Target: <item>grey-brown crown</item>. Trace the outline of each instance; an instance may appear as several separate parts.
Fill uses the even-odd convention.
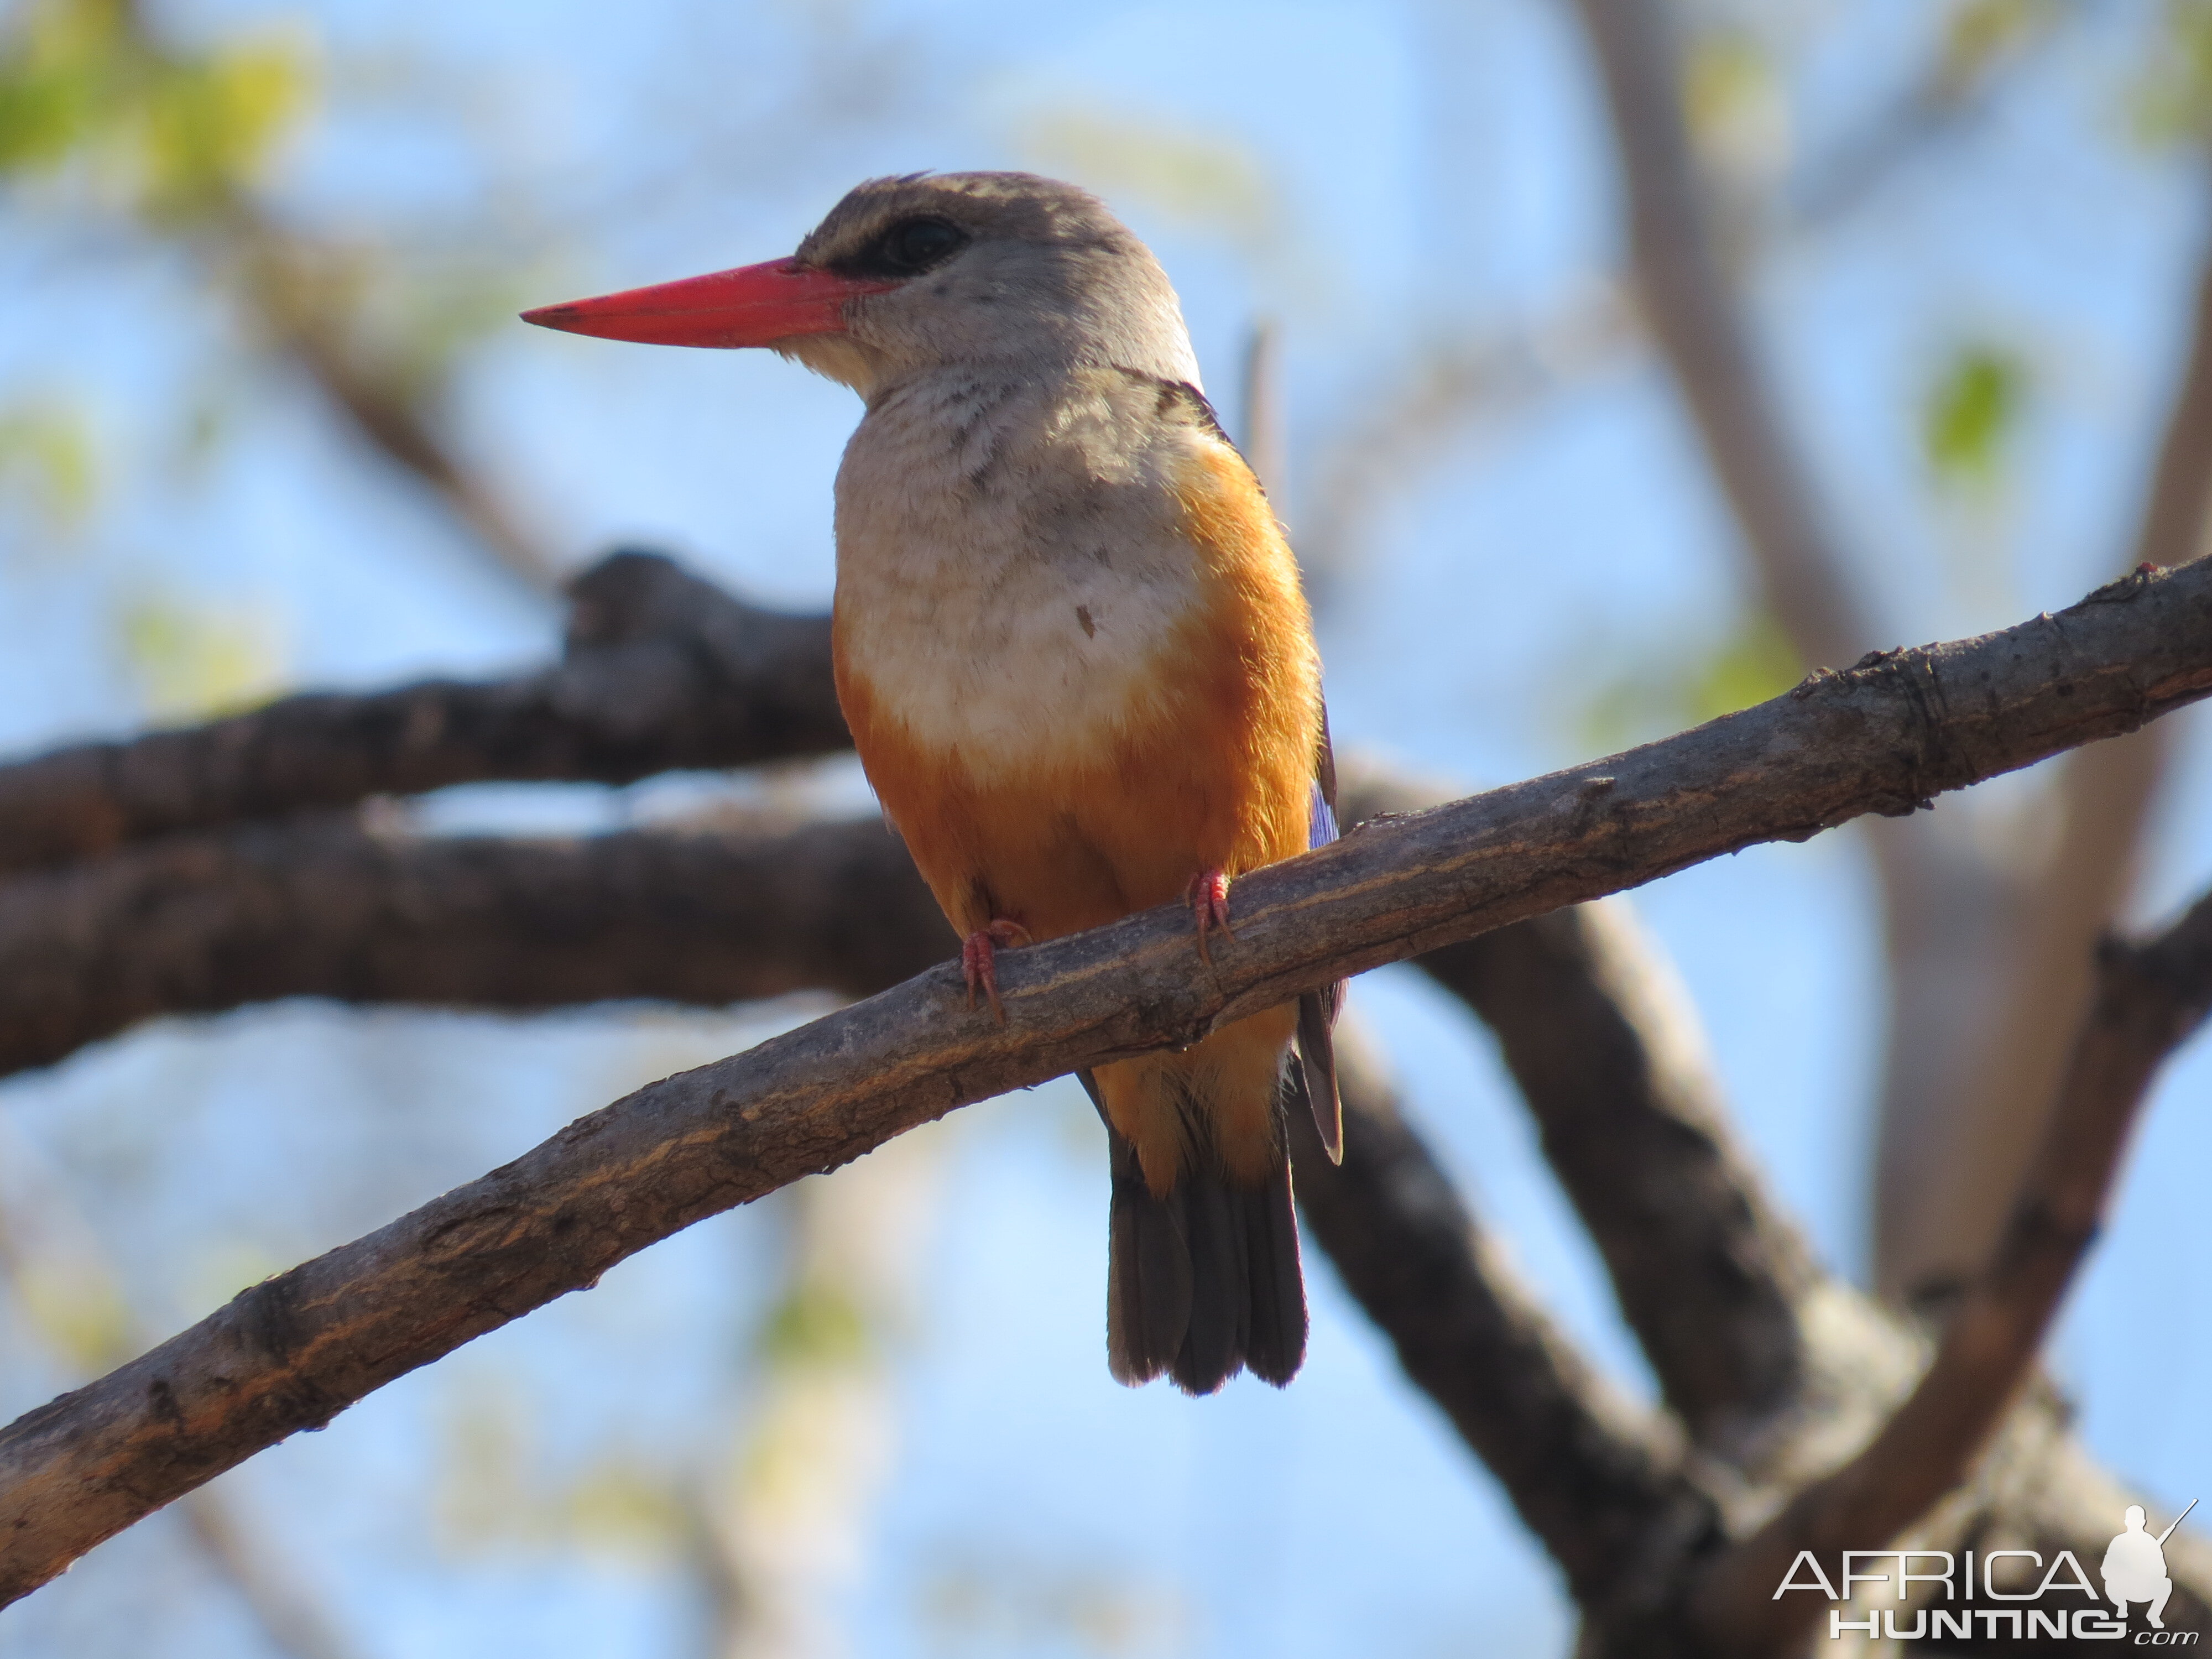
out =
[[[853,189],[799,246],[799,263],[896,283],[852,302],[844,334],[793,340],[787,353],[862,390],[940,368],[997,366],[991,373],[1026,376],[1085,367],[1111,367],[1174,382],[1195,382],[1198,372],[1174,291],[1152,252],[1094,196],[1070,184],[1021,173],[983,172],[874,179]]]
[[[854,187],[800,244],[796,257],[803,264],[832,269],[865,260],[886,232],[910,221],[933,218],[947,222],[972,239],[989,238],[1149,257],[1141,242],[1093,194],[1065,182],[1020,172],[975,172],[945,174],[916,173],[871,179]]]

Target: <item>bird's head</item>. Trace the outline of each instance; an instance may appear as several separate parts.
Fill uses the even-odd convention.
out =
[[[766,346],[870,395],[876,388],[937,368],[975,365],[1026,376],[1083,367],[1113,367],[1196,385],[1198,374],[1175,293],[1152,252],[1094,197],[1067,184],[1018,173],[975,173],[873,179],[849,191],[790,258],[524,313],[530,323],[602,337],[717,348]]]

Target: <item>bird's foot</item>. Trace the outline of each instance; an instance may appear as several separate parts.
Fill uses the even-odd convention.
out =
[[[997,945],[1025,946],[1033,942],[1028,930],[1019,921],[997,917],[982,927],[968,935],[962,946],[962,963],[969,1009],[974,1011],[980,988],[995,1018],[1003,1025],[1007,1020],[997,986],[994,957]]]
[[[1211,966],[1211,956],[1208,940],[1210,932],[1216,927],[1232,941],[1236,937],[1231,926],[1228,898],[1229,879],[1221,868],[1215,866],[1194,876],[1188,885],[1186,896],[1194,915],[1199,952],[1202,960]]]

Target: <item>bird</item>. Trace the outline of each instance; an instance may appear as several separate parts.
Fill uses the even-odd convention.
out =
[[[865,405],[836,477],[833,636],[836,691],[866,777],[961,942],[967,1009],[1004,1022],[999,955],[1176,900],[1188,904],[1201,958],[1234,946],[1231,889],[1239,877],[1335,838],[1335,787],[1317,649],[1294,555],[1264,490],[1209,405],[1178,298],[1157,257],[1094,194],[1023,172],[970,172],[875,178],[849,191],[787,258],[526,312],[528,323],[616,340],[714,348],[763,347],[852,388]],[[1131,1386],[1165,1375],[1190,1395],[1213,1394],[1242,1369],[1283,1387],[1303,1364],[1309,1328],[1287,1146],[1290,1114],[1310,1112],[1331,1161],[1341,1159],[1342,1126],[1332,1043],[1340,982],[1225,1025],[1188,1047],[1115,1060],[1077,1073],[1106,1128],[1110,1153],[1107,1351],[1111,1375]]]

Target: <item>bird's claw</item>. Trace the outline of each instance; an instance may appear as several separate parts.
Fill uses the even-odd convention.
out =
[[[996,984],[995,949],[998,945],[1024,946],[1033,942],[1028,931],[1020,922],[998,917],[965,938],[962,950],[962,967],[967,991],[967,1006],[971,1012],[975,1008],[978,989],[981,990],[995,1018],[1002,1025],[1006,1023],[1006,1014]]]
[[[1236,936],[1231,925],[1228,899],[1229,881],[1224,870],[1215,866],[1193,877],[1187,889],[1187,898],[1194,915],[1199,952],[1202,960],[1210,966],[1212,962],[1208,939],[1210,932],[1216,928],[1233,941]]]

